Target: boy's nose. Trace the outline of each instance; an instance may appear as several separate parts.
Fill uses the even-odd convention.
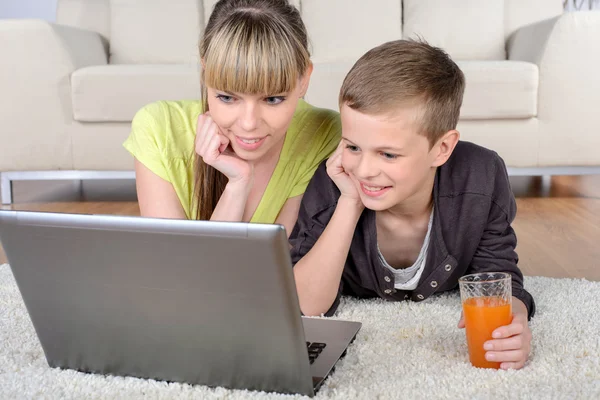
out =
[[[375,164],[370,161],[368,157],[362,157],[355,171],[356,177],[361,180],[365,180],[374,177],[378,175],[379,171]]]

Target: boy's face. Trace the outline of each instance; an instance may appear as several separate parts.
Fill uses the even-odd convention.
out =
[[[354,183],[365,207],[377,211],[382,211],[401,205],[409,209],[420,206],[420,202],[430,200],[435,167],[440,166],[439,143],[430,149],[429,142],[426,137],[418,133],[417,126],[419,107],[401,109],[390,116],[376,116],[363,114],[344,105],[341,108],[341,116],[344,147],[342,155],[342,165]]]

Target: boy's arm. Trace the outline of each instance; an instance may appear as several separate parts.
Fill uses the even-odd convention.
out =
[[[362,204],[342,196],[338,201],[332,216],[324,229],[316,224],[307,223],[301,210],[296,227],[293,234],[295,243],[292,253],[293,261],[298,260],[294,267],[294,273],[301,311],[305,315],[332,315],[338,305],[341,286],[341,278],[352,240],[357,222],[362,212]],[[305,198],[313,196],[307,191]],[[316,234],[322,232],[320,236]]]
[[[340,161],[344,144],[340,143],[335,153],[318,167],[305,192],[295,228],[290,237],[292,261],[295,265],[294,272],[301,311],[306,315],[332,315],[337,308],[342,287],[342,275],[357,222],[364,208],[353,184],[343,169]]]
[[[523,275],[517,265],[519,257],[515,251],[517,240],[516,235],[511,225],[516,215],[516,202],[510,186],[504,163],[498,155],[496,161],[496,175],[494,181],[494,193],[487,223],[480,242],[469,267],[467,274],[481,272],[506,272],[512,274],[512,292],[513,296],[523,302],[527,310],[527,318],[530,319],[535,314],[535,304],[532,296],[523,287]]]

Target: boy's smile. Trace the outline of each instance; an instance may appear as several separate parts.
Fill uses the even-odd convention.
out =
[[[392,187],[390,186],[373,186],[366,183],[360,182],[359,182],[362,190],[365,195],[375,198],[383,195]]]

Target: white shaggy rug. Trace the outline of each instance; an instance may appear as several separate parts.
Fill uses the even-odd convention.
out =
[[[361,321],[363,326],[355,341],[317,395],[319,399],[589,399],[600,399],[600,283],[583,280],[528,277],[525,284],[536,299],[538,312],[531,324],[534,337],[532,356],[526,367],[519,371],[482,370],[471,367],[468,361],[464,332],[455,328],[461,311],[458,294],[440,296],[421,303],[402,302],[390,303],[379,300],[359,301],[352,299],[343,299],[337,318]],[[0,267],[0,399],[221,399],[268,399],[301,397],[159,382],[151,380],[94,375],[49,368],[8,265]]]

